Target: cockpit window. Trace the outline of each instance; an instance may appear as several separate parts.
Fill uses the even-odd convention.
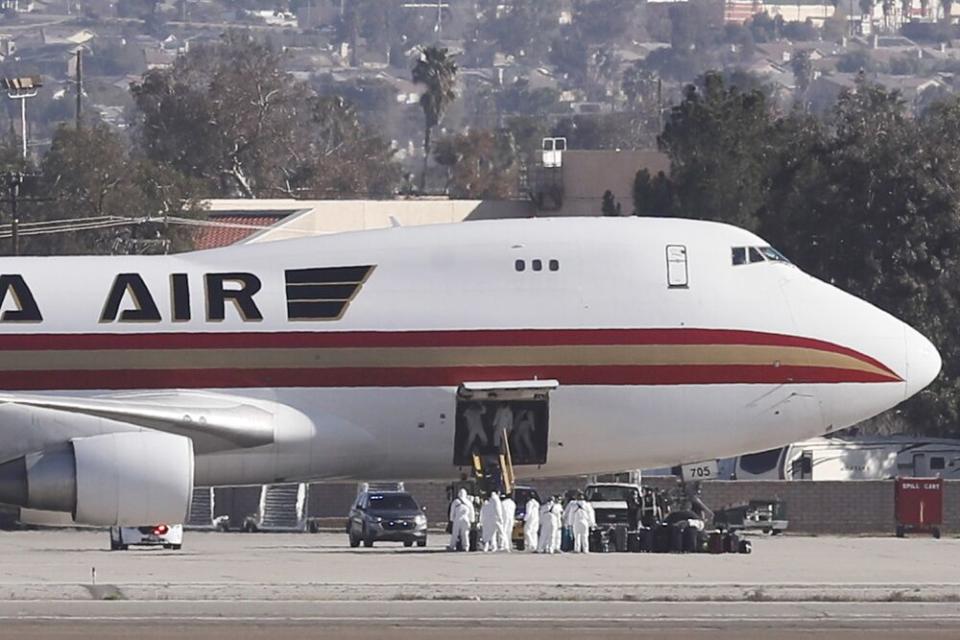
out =
[[[789,263],[789,260],[785,256],[775,249],[771,247],[767,246],[768,247],[760,247],[759,249],[766,259],[771,261],[775,261]]]
[[[786,264],[791,264],[789,260],[778,251],[770,246],[759,246],[757,247],[733,247],[731,250],[731,257],[733,266],[770,261],[771,262],[778,262]]]

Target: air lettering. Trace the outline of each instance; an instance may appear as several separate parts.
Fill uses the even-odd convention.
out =
[[[109,293],[100,318],[100,322],[112,322],[118,320],[122,322],[160,322],[161,318],[159,310],[147,286],[140,275],[135,273],[123,273],[117,275]],[[120,311],[120,307],[126,297],[133,303],[133,307]]]
[[[43,318],[33,295],[22,276],[17,274],[5,274],[0,276],[0,309],[6,301],[9,293],[17,309],[10,309],[3,311],[0,315],[0,322],[41,322]]]
[[[217,274],[206,274],[205,278],[207,302],[207,321],[224,321],[226,314],[226,301],[232,301],[241,319],[245,321],[259,321],[263,319],[262,315],[255,302],[253,297],[261,288],[261,282],[255,275],[248,273],[221,273]],[[227,287],[228,283],[232,286]]]

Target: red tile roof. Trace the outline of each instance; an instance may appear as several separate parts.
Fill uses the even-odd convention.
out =
[[[293,213],[292,211],[274,212],[262,212],[241,213],[233,212],[208,214],[207,221],[239,226],[205,226],[197,228],[194,235],[194,245],[197,250],[216,248],[226,246],[240,242],[265,228],[273,225]]]

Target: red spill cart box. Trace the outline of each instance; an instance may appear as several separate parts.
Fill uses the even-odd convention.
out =
[[[939,538],[943,512],[943,483],[941,478],[929,478],[897,477],[895,487],[895,514],[898,537],[902,537],[908,531],[932,533],[935,538]]]

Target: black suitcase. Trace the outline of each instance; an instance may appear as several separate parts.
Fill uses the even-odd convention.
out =
[[[469,551],[474,552],[478,551],[479,545],[479,531],[476,526],[471,528],[469,535]]]
[[[628,533],[626,525],[618,525],[611,530],[611,537],[613,544],[613,549],[617,552],[628,552]]]
[[[724,537],[722,532],[718,530],[709,532],[708,536],[707,549],[708,553],[715,554],[722,554],[724,551]]]
[[[666,553],[670,551],[672,533],[673,529],[670,525],[664,524],[659,524],[653,531],[653,542],[652,551],[655,553]]]
[[[642,551],[641,542],[641,531],[636,531],[634,532],[629,532],[627,535],[627,542],[628,552],[634,553],[638,553]]]
[[[643,552],[649,553],[654,551],[654,529],[650,528],[641,528],[638,532],[640,539],[640,551]]]
[[[598,553],[600,552],[604,552],[604,532],[600,529],[594,529],[590,531],[588,539],[588,544],[590,552]]]
[[[738,535],[734,532],[729,532],[725,534],[724,545],[724,552],[729,553],[738,553],[740,540]]]
[[[683,552],[683,535],[684,527],[675,524],[670,527],[670,544],[669,551],[674,552]]]
[[[739,553],[744,554],[748,554],[752,553],[752,545],[750,541],[746,540],[741,540],[739,543]]]
[[[694,553],[698,551],[699,528],[688,526],[682,530],[682,546],[681,551],[685,553]]]

